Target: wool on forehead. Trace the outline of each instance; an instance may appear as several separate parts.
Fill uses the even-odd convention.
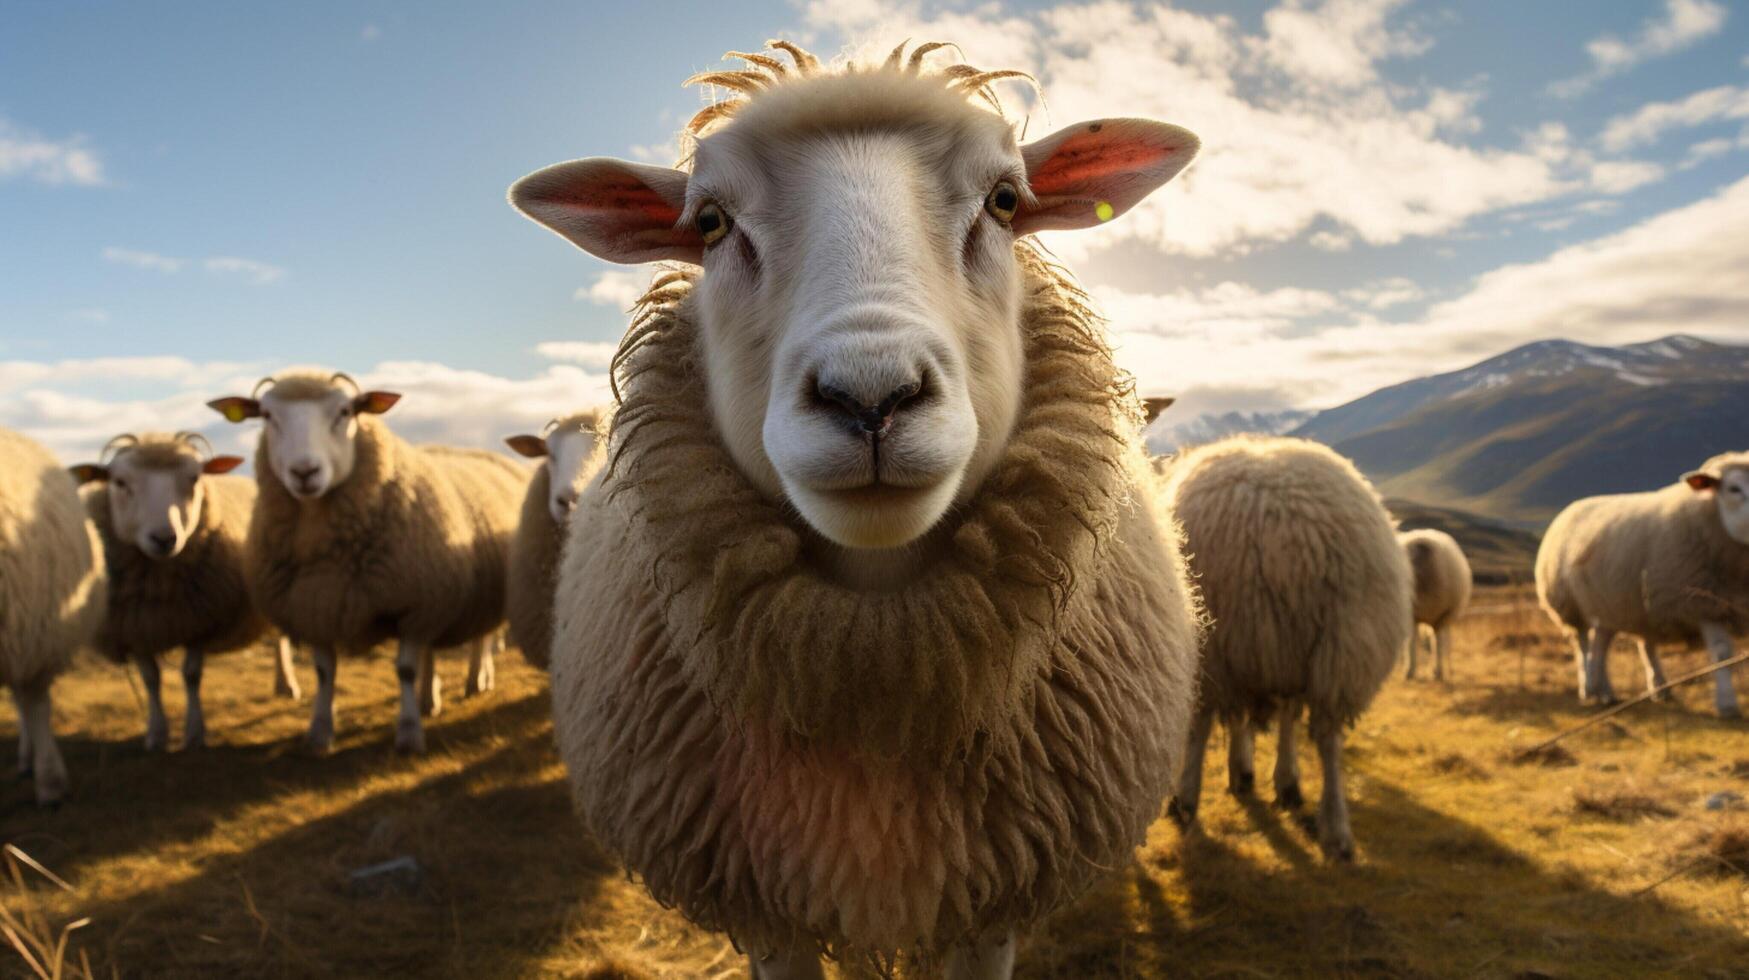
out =
[[[335,378],[332,373],[313,370],[293,370],[271,377],[272,385],[266,390],[272,392],[275,398],[281,400],[323,400],[336,392],[349,393],[343,382]]]
[[[181,433],[148,432],[137,435],[136,442],[119,448],[114,459],[118,461],[126,456],[131,465],[154,469],[173,469],[192,463],[198,466],[203,458],[200,449],[185,439]]]

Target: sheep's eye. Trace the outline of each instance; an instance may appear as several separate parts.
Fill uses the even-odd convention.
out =
[[[726,236],[732,226],[732,222],[728,215],[716,203],[708,202],[700,206],[695,219],[697,228],[706,246],[714,244]]]
[[[271,422],[273,419],[273,414],[269,411],[264,409],[259,413],[264,422]]]
[[[993,217],[1005,224],[1013,220],[1020,204],[1020,198],[1018,190],[1013,183],[1007,180],[1002,180],[995,185],[986,198],[984,206],[986,211]]]
[[[128,482],[124,479],[118,478],[114,478],[111,482],[114,489],[121,492],[127,492],[129,488]]]

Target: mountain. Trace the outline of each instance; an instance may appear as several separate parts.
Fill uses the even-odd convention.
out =
[[[1538,537],[1523,530],[1508,527],[1471,513],[1455,509],[1430,506],[1387,496],[1384,503],[1403,531],[1430,528],[1446,532],[1458,541],[1471,565],[1475,580],[1481,584],[1505,584],[1531,581]]]
[[[1205,443],[1230,435],[1244,433],[1281,434],[1300,427],[1313,418],[1316,413],[1306,410],[1286,410],[1274,412],[1245,412],[1205,413],[1175,424],[1169,413],[1150,427],[1145,437],[1147,447],[1154,455],[1174,452],[1183,447]]]
[[[1571,500],[1595,494],[1644,490],[1667,484],[1714,453],[1749,447],[1749,348],[1676,336],[1612,349],[1556,339],[1523,346],[1459,371],[1405,382],[1316,414],[1290,433],[1325,442],[1351,459],[1389,496],[1471,512],[1528,528],[1542,525]]]

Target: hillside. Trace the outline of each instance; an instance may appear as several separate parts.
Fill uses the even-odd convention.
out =
[[[1539,538],[1525,531],[1505,526],[1467,512],[1449,508],[1430,506],[1398,498],[1385,498],[1386,506],[1404,531],[1430,528],[1446,532],[1458,541],[1470,563],[1477,582],[1483,584],[1504,584],[1530,581]]]

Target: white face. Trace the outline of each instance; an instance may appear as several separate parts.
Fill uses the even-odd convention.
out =
[[[1749,545],[1749,471],[1742,468],[1732,468],[1725,471],[1715,490],[1715,500],[1721,522],[1727,534],[1736,541]]]
[[[355,466],[358,425],[353,395],[338,388],[317,399],[277,397],[271,387],[260,399],[260,410],[274,475],[294,497],[314,500],[346,480]]]
[[[549,470],[549,509],[555,523],[564,524],[574,509],[583,489],[583,467],[594,452],[597,440],[595,433],[572,429],[554,432],[546,438],[547,456],[544,464]]]
[[[108,498],[112,526],[119,539],[131,543],[151,559],[167,559],[179,554],[198,525],[204,500],[204,487],[199,460],[190,455],[174,467],[143,466],[135,455],[124,451],[109,465]]]
[[[939,130],[816,133],[756,150],[733,141],[704,143],[687,193],[689,218],[712,206],[727,216],[729,231],[706,248],[697,299],[713,418],[741,472],[773,498],[787,500],[823,537],[849,548],[893,548],[922,536],[955,501],[971,495],[999,457],[1018,414],[1023,369],[1019,272],[1013,253],[1014,231],[984,207],[995,184],[1024,181],[1024,163],[1007,128],[993,125]],[[763,167],[735,165],[757,151]]]

